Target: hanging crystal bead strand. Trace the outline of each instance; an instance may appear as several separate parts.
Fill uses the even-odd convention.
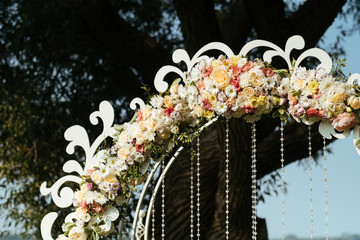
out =
[[[328,187],[327,178],[327,164],[326,149],[327,151],[326,144],[326,139],[327,138],[323,137],[323,152],[324,170],[324,187],[325,205],[325,236],[326,240],[328,240],[328,194],[327,185]]]
[[[194,236],[194,161],[193,148],[191,145],[191,149],[190,168],[190,239],[193,240]]]
[[[200,239],[200,139],[198,135],[197,140],[197,176],[197,239]]]
[[[257,201],[256,199],[257,195],[256,182],[257,184],[256,175],[256,124],[252,122],[252,163],[251,167],[252,171],[252,217],[252,239],[255,240],[257,239],[257,223],[256,219],[257,215]]]
[[[162,190],[162,195],[161,193],[162,202],[161,206],[162,210],[161,217],[161,227],[162,231],[161,238],[163,240],[165,239],[165,175],[162,180],[162,186],[161,184]],[[162,166],[162,173],[164,172],[165,168],[165,161],[164,159]]]
[[[284,198],[285,192],[284,170],[284,128],[284,123],[285,122],[281,121],[280,132],[280,148],[281,160],[280,158],[281,164],[281,201],[282,199],[281,206],[281,211],[282,229],[282,239],[284,240],[285,238],[285,202]]]
[[[225,216],[226,220],[225,221],[225,233],[226,239],[229,239],[229,121],[230,120],[226,119],[226,143],[226,148],[225,153],[226,151],[225,166],[225,184],[226,182],[225,191],[225,201],[226,205]]]
[[[313,193],[312,174],[312,146],[311,139],[312,141],[311,131],[311,127],[309,124],[308,129],[308,144],[309,158],[308,156],[309,164],[309,188],[310,212],[310,239],[313,240],[313,236],[314,232],[313,227]]]
[[[155,240],[155,203],[152,208],[151,215],[151,226],[152,236],[151,240]],[[152,184],[152,192],[154,192],[155,181],[153,181]]]

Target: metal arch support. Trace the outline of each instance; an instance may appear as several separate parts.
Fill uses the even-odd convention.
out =
[[[150,224],[149,225],[150,222],[151,210],[154,204],[158,191],[159,191],[162,179],[165,177],[168,171],[177,158],[177,157],[184,148],[183,146],[180,146],[175,153],[166,166],[163,173],[160,176],[157,182],[150,200],[146,215],[145,226],[144,239],[147,240],[148,238],[148,231]],[[149,175],[147,180],[144,186],[138,202],[136,210],[132,227],[132,239],[135,239],[136,235],[136,228],[138,220],[138,217],[140,213],[142,204],[146,191],[147,190],[151,180],[153,179],[155,173],[159,167],[161,163],[162,162],[158,162],[154,167]],[[211,120],[202,126],[195,134],[199,134],[208,127],[217,121],[219,117],[215,117],[215,118]]]

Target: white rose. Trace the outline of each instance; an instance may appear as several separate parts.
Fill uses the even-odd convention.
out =
[[[162,97],[158,95],[155,96],[151,98],[153,99],[151,99],[150,104],[155,108],[161,108],[163,104],[163,97]]]
[[[74,227],[70,230],[69,235],[69,239],[72,240],[86,240],[88,236],[87,232],[86,234],[83,228],[78,227]]]
[[[69,238],[62,234],[61,236],[60,234],[56,240],[69,240]]]

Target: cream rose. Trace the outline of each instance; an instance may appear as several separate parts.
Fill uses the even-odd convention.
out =
[[[62,234],[61,236],[60,234],[56,240],[69,240],[69,238]]]
[[[296,79],[295,84],[294,82],[294,86],[295,90],[300,90],[304,88],[306,84],[306,82],[302,79]]]
[[[94,171],[91,175],[91,179],[95,184],[99,185],[102,179],[101,176],[99,172],[99,170]]]
[[[115,175],[108,175],[108,176],[104,178],[103,182],[104,182],[110,185],[119,184],[119,182],[116,177]]]
[[[171,98],[169,97],[171,96],[165,96],[164,101],[164,103],[168,109],[169,107],[172,108],[173,106],[173,102]]]
[[[155,131],[154,130],[156,126],[156,124],[153,120],[149,119],[150,120],[146,120],[145,125],[147,129],[147,130],[151,131]]]
[[[350,97],[349,97],[347,101],[350,106],[355,110],[358,110],[360,107],[360,98],[358,97],[352,96]]]
[[[150,117],[151,113],[151,108],[148,106],[146,106],[142,111],[143,116],[146,120],[147,119]]]
[[[334,103],[340,103],[344,102],[345,98],[345,94],[341,93],[337,93],[331,98],[331,102]]]
[[[220,60],[214,60],[211,64],[211,66],[213,69],[218,68],[218,67],[223,65],[223,62]]]
[[[203,114],[204,110],[201,106],[197,105],[195,105],[193,110],[194,114],[198,117],[201,117]]]
[[[256,73],[258,72],[250,72],[248,76],[249,77],[249,81],[251,85],[251,86],[256,87],[258,87],[262,85],[263,83],[263,76],[262,76],[258,74]],[[262,74],[262,71],[261,72]]]
[[[230,83],[230,77],[226,69],[222,68],[217,68],[215,69],[214,69],[210,76],[215,82],[216,85],[221,89],[225,89]]]
[[[90,219],[91,218],[89,213],[87,213],[87,208],[79,207],[78,207],[75,212],[76,215],[79,220],[86,222],[88,222]]]
[[[242,90],[242,95],[248,98],[253,97],[255,93],[255,92],[254,88],[250,87],[247,87]]]
[[[74,227],[70,230],[69,235],[69,239],[72,240],[86,240],[88,236],[87,232],[86,234],[83,228],[79,227]]]
[[[81,191],[76,191],[74,195],[75,200],[79,203],[83,202],[84,200],[85,193]]]
[[[117,157],[122,160],[125,160],[128,156],[128,152],[126,148],[123,148],[119,151],[118,152]]]

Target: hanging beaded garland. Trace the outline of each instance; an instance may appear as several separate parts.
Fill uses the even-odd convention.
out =
[[[326,149],[327,151],[326,144],[326,139],[327,138],[323,137],[323,153],[324,171],[324,185],[325,207],[325,239],[328,240],[328,194],[327,185],[328,187],[327,178],[327,166]]]
[[[252,124],[252,137],[251,135],[252,141],[252,156],[251,154],[252,159],[252,163],[251,167],[252,171],[252,177],[251,175],[252,181],[252,239],[255,240],[257,239],[257,223],[256,219],[257,215],[257,201],[256,199],[257,195],[257,191],[256,184],[257,186],[256,173],[256,126],[255,122],[253,123]]]
[[[229,239],[229,121],[227,118],[226,123],[226,147],[225,153],[226,151],[225,166],[225,190],[225,203],[226,207],[225,214],[225,235],[226,239]]]
[[[313,195],[312,174],[312,146],[311,139],[312,141],[311,131],[311,127],[309,124],[308,129],[308,147],[309,155],[308,159],[309,165],[309,191],[310,209],[310,239],[312,240],[313,238],[314,231],[313,224]]]
[[[200,239],[200,139],[198,135],[197,140],[197,176],[197,239]]]
[[[285,122],[281,121],[280,132],[280,150],[281,160],[280,158],[281,164],[281,201],[282,199],[281,206],[281,212],[282,230],[282,239],[284,240],[285,238],[285,202],[284,198],[285,192],[284,170],[284,128],[284,123]]]
[[[191,145],[191,149],[190,168],[190,239],[193,240],[194,236],[194,159],[193,152],[193,148]]]
[[[161,194],[162,201],[161,208],[162,206],[161,222],[162,220],[161,227],[162,231],[161,238],[163,240],[165,239],[165,174],[162,180],[162,186],[161,184],[162,190],[162,196]],[[165,168],[165,159],[162,165],[162,172],[164,172]]]
[[[152,208],[151,215],[151,226],[152,228],[151,227],[152,236],[151,240],[155,240],[155,203]],[[155,180],[154,182],[153,180],[152,185],[152,192],[154,193]]]

